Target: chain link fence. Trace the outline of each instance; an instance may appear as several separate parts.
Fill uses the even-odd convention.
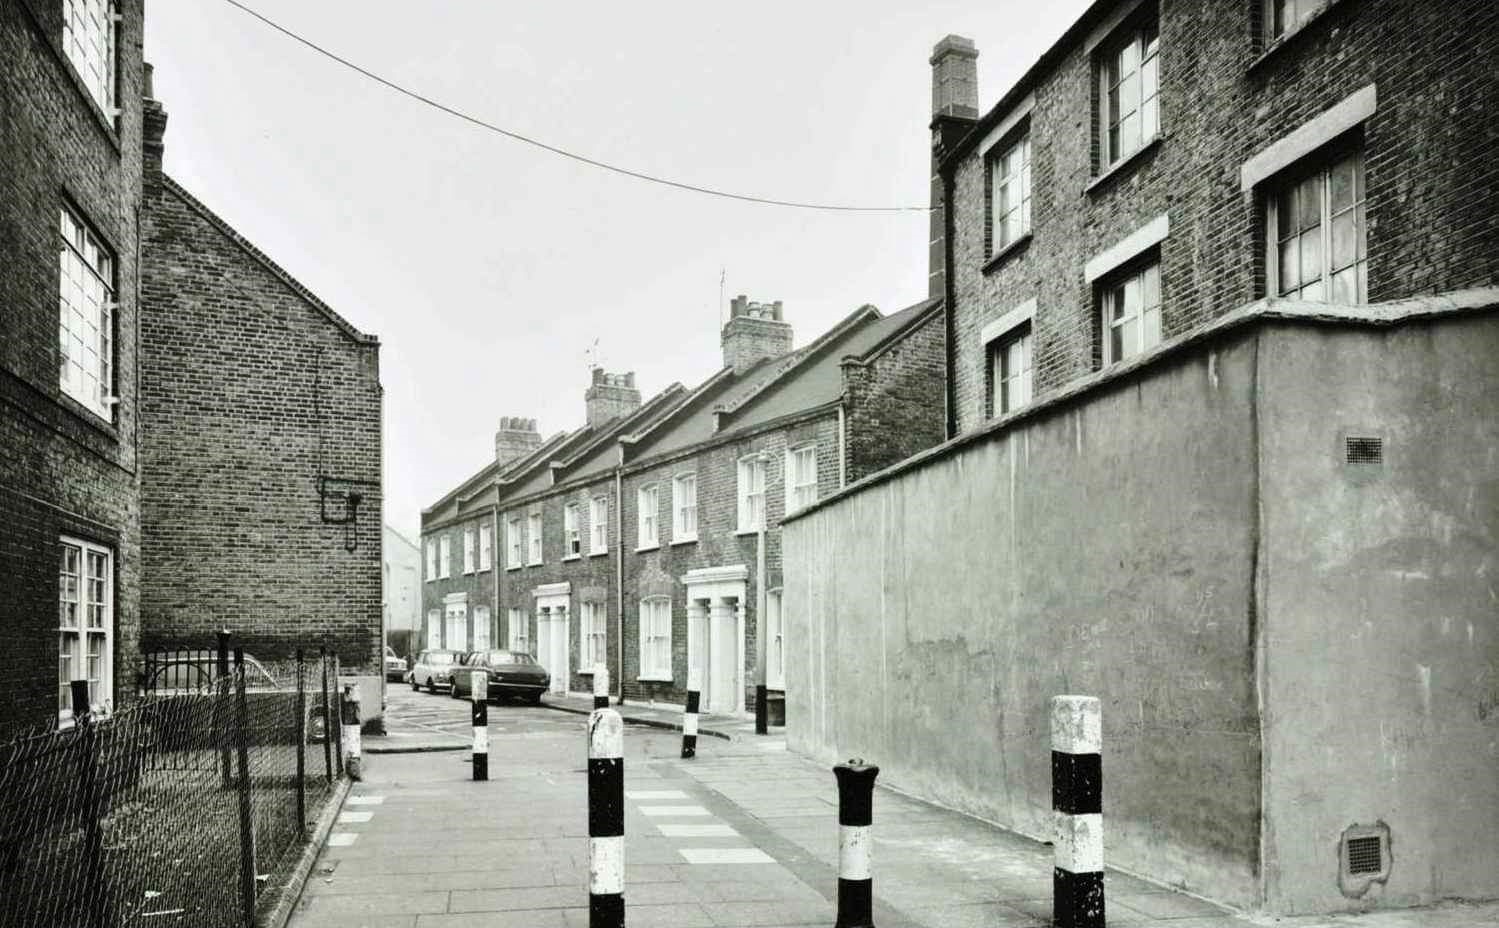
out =
[[[86,682],[73,682],[74,719],[60,730],[55,720],[0,745],[0,928],[51,928],[55,926],[253,926],[255,905],[262,887],[284,881],[308,839],[309,818],[315,818],[341,776],[336,659],[316,655],[268,669],[221,640],[217,649],[153,653],[143,661],[140,697],[128,707],[101,718],[90,713]]]

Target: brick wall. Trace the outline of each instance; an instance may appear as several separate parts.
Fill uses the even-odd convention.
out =
[[[494,523],[493,509],[486,506],[470,510],[455,509],[429,523],[425,517],[421,544],[422,616],[416,649],[426,648],[429,637],[429,624],[436,609],[437,636],[441,647],[458,647],[459,643],[447,640],[445,597],[457,593],[467,594],[465,636],[461,649],[470,649],[474,640],[476,607],[489,607],[491,616],[490,637],[491,646],[504,647],[504,639],[496,628],[499,611],[496,607],[495,571],[503,568],[503,552]],[[450,541],[450,568],[448,576],[442,578],[440,556],[437,575],[428,574],[426,566],[426,545],[430,542],[436,546],[444,536]],[[479,548],[480,528],[489,524],[494,536],[491,568],[480,571]],[[464,573],[463,543],[465,529],[474,532],[474,572]]]
[[[842,363],[846,402],[846,480],[852,482],[943,441],[944,435],[944,390],[945,368],[943,319],[940,308],[925,317],[884,350],[863,361],[847,359]]]
[[[169,179],[148,187],[143,220],[142,504],[146,582],[143,592],[143,633],[149,647],[206,642],[217,628],[229,627],[247,651],[265,660],[283,657],[295,648],[329,643],[349,670],[376,671],[381,659],[381,404],[377,341],[352,329]],[[342,517],[348,508],[336,494],[362,494],[354,524],[330,524],[325,517]]]
[[[0,681],[0,731],[46,723],[56,719],[60,537],[65,534],[109,547],[114,553],[114,703],[127,702],[134,690],[139,608],[140,546],[137,468],[136,270],[136,212],[140,201],[142,4],[137,0],[121,1],[118,51],[120,118],[111,121],[98,107],[61,51],[62,0],[18,0],[0,5],[0,203],[0,397],[0,576],[6,594],[0,598],[0,647],[13,668]],[[58,381],[59,213],[67,200],[114,253],[117,308],[114,325],[114,420],[107,422],[61,394]]]
[[[972,150],[955,166],[954,239],[957,415],[960,432],[972,430],[985,420],[983,326],[1033,296],[1039,301],[1033,324],[1035,392],[1047,392],[1096,369],[1098,352],[1095,294],[1083,277],[1084,262],[1160,213],[1170,213],[1170,235],[1160,246],[1164,338],[1170,338],[1264,295],[1264,203],[1240,190],[1240,164],[1362,87],[1377,83],[1378,109],[1361,128],[1367,181],[1368,298],[1373,301],[1492,283],[1499,276],[1495,192],[1499,161],[1491,155],[1499,138],[1499,70],[1492,66],[1499,43],[1499,8],[1483,0],[1433,4],[1410,0],[1341,0],[1264,57],[1256,3],[1225,4],[1211,0],[1174,0],[1160,5],[1160,143],[1096,186],[1092,110],[1097,95],[1092,65],[1079,40],[1036,81],[1031,122],[1033,239],[987,271],[984,151]]]

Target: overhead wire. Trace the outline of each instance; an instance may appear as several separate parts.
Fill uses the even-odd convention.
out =
[[[481,128],[583,164],[640,180],[699,194],[758,204],[810,210],[844,212],[930,212],[931,206],[870,206],[806,202],[745,194],[679,181],[601,161],[500,126],[441,102],[387,78],[343,57],[273,20],[238,0],[223,0],[230,5],[319,54],[391,90],[446,114]]]

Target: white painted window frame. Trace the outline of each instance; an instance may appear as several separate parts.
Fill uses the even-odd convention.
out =
[[[766,525],[766,464],[759,453],[739,458],[737,470],[737,532],[745,533],[758,531]]]
[[[767,624],[767,665],[766,684],[768,689],[785,690],[785,635],[784,598],[782,589],[774,589],[766,592]]]
[[[1099,311],[1101,339],[1102,365],[1106,367],[1148,351],[1162,341],[1162,306],[1160,280],[1161,265],[1158,258],[1152,258],[1122,271],[1100,282]],[[1118,293],[1121,287],[1126,288],[1135,282],[1140,292],[1139,310],[1135,313],[1116,320],[1111,319],[1117,301],[1121,298]],[[1132,320],[1138,324],[1138,343],[1134,351],[1124,350],[1116,354],[1113,348],[1113,330],[1128,325]],[[1150,280],[1154,278],[1154,303],[1150,303]]]
[[[1281,272],[1280,199],[1288,190],[1300,187],[1313,176],[1319,179],[1319,210],[1317,231],[1320,253],[1318,270],[1322,302],[1341,303],[1332,293],[1333,263],[1333,222],[1352,211],[1356,237],[1354,262],[1339,271],[1353,270],[1355,282],[1354,306],[1367,303],[1367,185],[1366,164],[1362,148],[1338,149],[1327,157],[1311,162],[1303,170],[1287,173],[1265,190],[1265,230],[1266,252],[1265,291],[1268,296],[1294,300],[1309,299],[1300,294],[1307,286],[1307,280],[1299,276],[1294,293],[1282,290]],[[1350,160],[1354,162],[1354,201],[1335,215],[1332,208],[1332,171]],[[1292,236],[1298,239],[1297,250],[1300,265],[1301,242],[1310,230],[1300,230]]]
[[[516,569],[524,566],[524,557],[525,549],[521,517],[517,514],[511,514],[506,517],[506,563],[507,569]]]
[[[475,571],[475,532],[473,527],[469,526],[463,529],[462,550],[462,574],[471,576]]]
[[[672,662],[672,600],[666,596],[649,596],[641,599],[639,603],[639,667],[638,680],[669,682],[673,681]]]
[[[491,613],[489,605],[479,604],[474,606],[472,618],[471,650],[488,650],[492,647],[491,630]]]
[[[439,539],[439,578],[446,579],[451,576],[451,537],[445,532]]]
[[[1161,132],[1159,70],[1161,46],[1157,16],[1144,20],[1131,20],[1099,48],[1096,64],[1098,87],[1098,128],[1099,174],[1105,173],[1151,143]],[[1122,87],[1131,75],[1136,78],[1138,94],[1133,110],[1123,110],[1121,102],[1117,115],[1110,94],[1117,87]],[[1123,121],[1132,113],[1139,124],[1138,140],[1132,145],[1124,139]],[[1120,126],[1120,139],[1116,144],[1110,141],[1111,128],[1116,125]],[[1126,52],[1134,52],[1135,59],[1132,69],[1124,60]],[[1147,76],[1154,73],[1153,87],[1147,93]],[[1118,79],[1112,79],[1117,69]]]
[[[579,606],[579,630],[580,664],[578,673],[582,675],[593,675],[595,665],[602,663],[607,664],[608,655],[607,642],[607,622],[604,603],[595,601],[582,601]]]
[[[530,614],[525,608],[512,607],[508,610],[509,614],[507,629],[509,650],[520,653],[531,654],[532,643],[529,633]]]
[[[990,155],[987,162],[990,173],[990,215],[991,255],[998,254],[1031,232],[1031,205],[1032,199],[1030,134],[1028,129],[1005,148]],[[1017,213],[1018,217],[1017,228],[1013,235],[1007,234],[1009,216]],[[1011,157],[1018,154],[1014,171],[1010,171]]]
[[[582,545],[580,525],[581,507],[577,501],[565,503],[563,511],[564,535],[564,560],[576,559],[582,556]]]
[[[111,120],[118,117],[118,55],[120,15],[115,0],[64,0],[62,42],[65,54],[86,87],[90,96]]]
[[[89,698],[91,711],[105,715],[112,710],[114,639],[114,552],[110,548],[74,537],[60,535],[58,638],[58,719],[69,724],[73,718],[70,684],[73,679],[89,680]],[[89,667],[92,641],[99,642],[96,667]],[[70,572],[69,552],[76,557]]]
[[[653,482],[637,488],[637,550],[647,550],[659,547],[659,485]]]
[[[818,482],[816,448],[816,443],[804,443],[785,450],[784,479],[786,500],[785,504],[787,513],[809,506],[818,500]],[[811,466],[810,480],[802,480],[797,467],[799,460],[810,456]]]
[[[676,475],[673,479],[672,490],[673,523],[672,536],[672,543],[683,543],[698,540],[698,518],[696,476],[695,471]]]
[[[532,512],[527,514],[526,525],[527,553],[527,566],[538,566],[544,564],[543,531],[543,514],[539,512]]]
[[[988,348],[991,390],[990,400],[992,415],[1001,416],[1029,405],[1033,398],[1033,330],[1030,318],[1026,319],[990,342]]]
[[[484,572],[493,568],[493,528],[487,521],[479,526],[478,559],[478,572]]]
[[[118,398],[113,393],[114,359],[116,347],[114,324],[118,308],[115,284],[116,259],[114,254],[77,211],[64,203],[60,209],[59,286],[59,385],[62,392],[105,421],[112,422]]]
[[[605,554],[608,550],[608,496],[596,496],[591,499],[590,506],[590,527],[591,539],[590,554]]]
[[[429,537],[425,541],[426,567],[426,582],[430,583],[438,579],[438,561],[437,544],[435,540]]]
[[[442,634],[442,610],[437,608],[427,610],[426,617],[427,624],[426,631],[426,650],[436,650],[442,648],[441,638]]]

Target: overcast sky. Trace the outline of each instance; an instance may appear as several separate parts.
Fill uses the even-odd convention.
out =
[[[926,297],[926,216],[918,212],[833,213],[781,208],[706,197],[600,171],[475,127],[400,96],[310,51],[221,0],[148,0],[145,57],[155,65],[155,91],[168,113],[166,170],[358,328],[380,337],[385,419],[385,520],[412,538],[419,534],[419,511],[486,463],[500,416],[535,416],[545,436],[582,425],[590,345],[608,371],[634,370],[646,398],[675,381],[691,387],[719,369],[720,271],[726,271],[725,295],[782,301],[800,346],[865,302],[889,313]],[[929,196],[930,47],[948,32],[972,37],[979,47],[980,109],[987,109],[1087,6],[1082,0],[1035,3],[995,0],[783,2],[516,3],[470,0],[243,0],[278,23],[381,75],[477,117],[590,157],[688,183],[781,199],[873,206],[925,205]]]

